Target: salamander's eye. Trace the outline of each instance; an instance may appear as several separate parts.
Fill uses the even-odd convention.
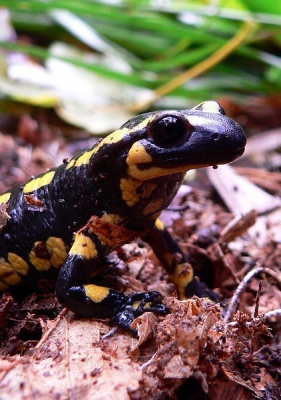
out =
[[[163,147],[168,146],[178,145],[188,139],[192,132],[193,127],[188,123],[188,121],[179,115],[172,115],[167,115],[161,116],[152,121],[149,127],[149,132],[155,143]]]

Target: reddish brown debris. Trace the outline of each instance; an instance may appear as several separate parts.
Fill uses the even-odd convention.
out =
[[[18,383],[23,399],[36,393],[39,399],[50,393],[49,385],[54,396],[93,398],[93,393],[106,393],[107,398],[138,399],[190,399],[192,395],[189,384],[195,380],[202,396],[207,396],[209,400],[223,400],[230,398],[241,400],[260,398],[269,399],[280,398],[281,355],[280,344],[281,320],[280,315],[281,293],[280,289],[281,245],[273,236],[259,247],[246,230],[259,216],[254,211],[235,220],[214,191],[203,171],[197,173],[193,188],[184,187],[172,206],[173,212],[166,211],[163,217],[171,232],[188,254],[197,275],[215,289],[222,299],[223,309],[209,301],[196,299],[180,302],[171,296],[166,302],[172,313],[162,319],[152,314],[145,314],[134,322],[140,333],[138,340],[118,331],[103,342],[101,336],[109,330],[108,322],[81,320],[70,313],[65,317],[53,294],[45,296],[39,295],[14,299],[7,294],[0,300],[0,335],[2,360],[0,364],[0,391],[4,400],[11,398]],[[16,129],[18,136],[0,135],[0,193],[16,184],[26,182],[29,178],[57,165],[73,151],[67,152],[67,143],[49,127],[46,121],[27,116],[23,118]],[[150,249],[140,242],[140,246],[134,244],[123,246],[107,258],[104,270],[99,278],[101,282],[118,290],[133,292],[148,290],[159,290],[166,296],[176,295],[175,288]],[[256,171],[249,160],[244,161],[243,174],[275,196],[280,195],[280,178],[271,160],[279,158],[269,156],[266,161],[269,171],[262,167]],[[110,245],[115,243],[120,234],[129,239],[134,236],[128,231],[120,232],[119,227],[101,220],[92,220],[92,227],[99,225],[100,232]],[[261,110],[258,103],[238,118],[252,125],[254,132],[265,115],[273,116],[271,111]],[[235,300],[230,319],[226,322],[222,317],[242,281],[242,288]],[[26,196],[27,204],[39,211],[44,205],[43,200],[30,196]],[[39,285],[43,292],[54,291],[53,282],[45,281]],[[0,212],[0,226],[6,223],[8,217],[3,206]],[[270,126],[268,119],[264,122],[267,130],[280,125],[274,111],[274,126]],[[253,269],[258,269],[259,274],[251,274],[249,280],[244,280]],[[268,232],[272,222],[265,225]],[[246,110],[244,104],[238,112]],[[33,348],[36,356],[30,355]],[[277,101],[273,109],[280,106]]]
[[[142,366],[145,383],[142,387],[141,398],[156,398],[161,387],[163,398],[176,399],[177,389],[184,383],[187,378],[196,377],[201,384],[203,391],[207,393],[214,382],[219,383],[223,393],[223,387],[228,387],[231,381],[236,390],[252,394],[258,398],[262,398],[263,392],[256,385],[261,370],[259,352],[262,346],[262,338],[272,336],[262,317],[252,319],[244,313],[238,312],[231,323],[225,324],[222,317],[222,309],[213,303],[202,299],[193,299],[181,302],[169,297],[167,304],[171,311],[169,315],[160,321],[155,329],[156,350],[152,357]]]

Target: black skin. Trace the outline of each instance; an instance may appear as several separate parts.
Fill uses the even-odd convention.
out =
[[[150,244],[172,278],[179,263],[183,265],[188,264],[188,259],[166,229],[160,229],[155,221],[162,210],[170,204],[181,184],[186,170],[203,166],[222,164],[232,161],[243,153],[246,142],[244,133],[240,126],[225,116],[223,110],[218,106],[215,112],[204,111],[204,104],[190,110],[176,111],[164,111],[146,114],[133,118],[121,127],[124,131],[124,136],[113,142],[106,141],[86,162],[79,166],[64,164],[57,168],[50,182],[33,191],[31,195],[43,202],[41,209],[32,208],[26,200],[22,186],[16,186],[11,191],[7,211],[10,217],[0,233],[0,257],[8,261],[8,253],[15,253],[28,263],[29,267],[27,275],[20,275],[21,281],[16,288],[21,292],[32,289],[38,280],[49,276],[53,268],[47,271],[37,270],[28,258],[35,242],[40,241],[44,249],[45,243],[49,237],[62,238],[68,254],[58,273],[57,286],[57,296],[60,302],[78,314],[96,318],[108,318],[115,324],[131,331],[131,322],[145,311],[151,311],[164,315],[169,311],[162,303],[162,296],[157,292],[140,293],[128,295],[109,289],[102,290],[98,287],[91,298],[87,294],[88,285],[102,264],[103,257],[115,248],[139,235]],[[93,215],[103,222],[103,217],[113,214],[119,216],[118,226],[124,229],[122,240],[111,243],[101,240],[99,231],[90,222]],[[136,193],[140,196],[134,204],[129,204],[123,199],[120,184],[120,178],[140,180]],[[216,298],[212,291],[196,279],[186,282],[183,295],[187,297],[194,295]],[[145,152],[146,161],[136,165],[136,176],[128,155],[134,143],[138,143]],[[88,259],[84,253],[84,243],[80,248],[74,245],[79,235],[89,239],[97,252]],[[164,176],[158,176],[155,167],[166,170]],[[112,221],[106,227],[111,231],[116,224]],[[5,276],[0,274],[0,283],[5,281]],[[173,256],[168,261],[165,252]],[[43,257],[48,257],[48,250]],[[95,296],[102,292],[101,297]],[[80,154],[74,160],[79,160]]]

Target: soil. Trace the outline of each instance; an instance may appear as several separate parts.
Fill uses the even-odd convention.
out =
[[[103,278],[109,286],[129,292],[157,290],[163,294],[170,313],[164,318],[147,313],[135,320],[133,326],[139,330],[138,339],[120,330],[113,331],[108,321],[82,319],[62,307],[55,297],[53,282],[46,282],[40,293],[32,293],[22,299],[12,297],[10,293],[4,293],[0,301],[0,399],[122,399],[210,399],[277,399],[281,397],[281,240],[270,232],[271,222],[267,219],[259,238],[249,233],[262,215],[260,211],[253,210],[236,221],[232,212],[228,210],[222,194],[216,191],[205,170],[199,170],[192,181],[184,185],[168,210],[164,211],[162,218],[172,234],[188,254],[197,276],[218,294],[221,302],[215,303],[210,300],[194,298],[183,301],[177,300],[175,290],[149,246],[140,240],[123,246],[108,257]],[[50,111],[34,111],[21,117],[0,116],[0,193],[43,172],[93,144],[96,140],[77,130],[58,121]],[[252,152],[233,165],[237,172],[279,201],[281,189],[279,144],[266,151],[267,131],[275,130],[281,134],[281,119],[271,117],[281,105],[271,99],[257,99],[247,107],[222,99],[222,104],[237,121],[242,123],[251,143],[257,135],[264,135]],[[247,191],[251,192],[253,186],[246,184],[243,194],[246,203]],[[1,209],[0,224],[5,225],[5,209]],[[263,112],[262,127],[259,116],[261,103]],[[266,210],[267,214],[280,208],[279,202],[273,210]],[[275,222],[281,221],[279,214],[275,214]]]

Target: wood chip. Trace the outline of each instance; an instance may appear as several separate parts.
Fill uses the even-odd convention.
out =
[[[228,207],[235,215],[244,215],[253,210],[257,211],[258,216],[256,224],[248,230],[251,239],[259,246],[264,245],[269,238],[281,243],[281,199],[269,194],[252,183],[247,179],[235,173],[234,169],[228,165],[225,165],[216,170],[208,168],[208,175],[213,184]]]

